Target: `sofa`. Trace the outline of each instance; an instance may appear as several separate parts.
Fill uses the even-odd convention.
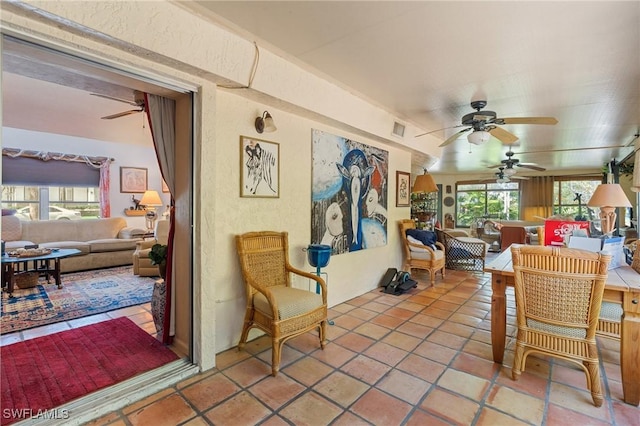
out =
[[[21,248],[27,245],[37,244],[41,247],[48,248],[76,249],[81,250],[79,254],[60,260],[61,272],[69,272],[112,267],[132,264],[132,256],[136,248],[136,243],[141,240],[146,230],[129,226],[124,218],[118,217],[99,219],[65,220],[22,221],[15,215],[2,215],[2,239],[5,243],[5,250]]]

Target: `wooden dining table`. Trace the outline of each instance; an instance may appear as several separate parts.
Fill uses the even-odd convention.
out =
[[[620,361],[623,392],[623,398],[626,403],[637,406],[640,402],[640,275],[626,264],[617,268],[609,270],[604,292],[603,301],[622,304],[623,313],[621,320],[620,347]],[[491,335],[493,358],[495,363],[502,363],[504,353],[506,334],[506,286],[514,286],[514,274],[510,249],[506,249],[485,267],[484,271],[492,274],[491,326]]]

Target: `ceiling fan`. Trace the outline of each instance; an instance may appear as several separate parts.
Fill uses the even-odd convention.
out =
[[[497,126],[507,124],[532,124],[555,125],[559,121],[552,117],[526,117],[498,118],[494,111],[486,111],[482,110],[487,104],[486,100],[471,101],[471,107],[477,111],[463,116],[460,125],[449,127],[444,129],[468,126],[447,139],[439,146],[443,147],[453,142],[462,134],[472,130],[474,131],[468,135],[469,142],[478,145],[485,143],[492,136],[506,144],[512,144],[518,140],[517,136]],[[417,135],[417,137],[436,132],[433,131]],[[445,130],[439,129],[435,131]]]
[[[502,160],[500,164],[489,166],[489,168],[498,168],[502,171],[504,168],[504,174],[509,177],[513,176],[516,172],[514,166],[526,168],[539,171],[545,171],[546,169],[535,164],[531,163],[520,163],[520,159],[513,158],[514,154],[510,149],[506,154],[507,158]]]
[[[496,172],[494,178],[483,180],[485,182],[495,181],[497,183],[507,183],[511,181],[512,180],[526,180],[530,179],[526,177],[522,177],[511,175],[510,176],[505,173],[505,167],[501,166],[500,168],[499,166],[499,172]]]
[[[96,96],[129,104],[133,106],[137,107],[137,109],[130,110],[102,117],[100,119],[113,119],[145,111],[145,106],[144,93],[136,90],[134,93],[134,102],[127,100],[118,98],[106,95],[91,93],[91,95]]]

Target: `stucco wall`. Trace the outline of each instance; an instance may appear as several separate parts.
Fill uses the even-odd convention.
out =
[[[377,286],[381,277],[388,267],[401,267],[401,251],[396,222],[409,214],[409,208],[395,208],[395,170],[410,170],[410,154],[292,114],[259,104],[229,93],[219,92],[217,96],[216,136],[218,152],[224,153],[222,158],[215,158],[217,182],[228,182],[216,187],[215,224],[216,280],[217,350],[235,346],[241,330],[245,304],[245,295],[235,249],[234,234],[252,231],[272,230],[289,232],[290,260],[293,265],[304,270],[314,271],[308,264],[303,250],[311,241],[311,129],[320,129],[389,151],[388,242],[386,246],[333,256],[324,271],[328,274],[328,301],[331,306],[359,295]],[[240,165],[240,134],[280,143],[280,198],[243,198],[239,197]],[[252,120],[267,108],[277,124],[277,132],[257,135]],[[298,288],[309,288],[307,280],[294,283]],[[202,213],[206,216],[209,209],[203,204]]]

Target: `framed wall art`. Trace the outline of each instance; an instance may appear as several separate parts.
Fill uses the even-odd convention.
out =
[[[148,172],[147,168],[125,167],[120,167],[120,193],[143,193],[147,190],[148,180]]]
[[[162,180],[161,178],[162,192],[164,193],[168,193],[170,192],[168,186],[163,178]]]
[[[241,171],[240,178],[240,197],[246,197],[273,198],[279,198],[279,144],[274,142],[267,141],[244,136],[240,136],[240,167]]]
[[[396,207],[410,207],[410,173],[400,171],[396,171]]]

